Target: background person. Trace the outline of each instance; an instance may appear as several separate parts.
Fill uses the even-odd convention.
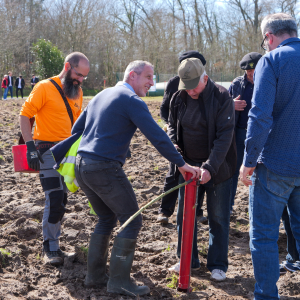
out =
[[[35,85],[39,82],[39,78],[36,77],[34,73],[33,75],[32,73],[31,84],[32,89],[33,89]]]
[[[61,220],[66,210],[67,198],[67,189],[63,179],[57,171],[53,169],[55,162],[49,149],[56,143],[70,137],[72,125],[71,116],[75,121],[81,113],[83,96],[81,86],[82,82],[89,72],[89,62],[86,56],[79,52],[73,52],[66,57],[63,68],[60,74],[51,78],[62,90],[70,109],[70,116],[63,99],[60,93],[54,84],[48,80],[42,80],[31,93],[23,105],[20,114],[20,125],[23,137],[27,147],[27,159],[29,167],[36,170],[40,170],[39,174],[42,187],[45,193],[45,205],[42,224],[43,236],[43,262],[55,265],[63,264],[64,257],[71,255],[60,250],[59,243],[59,238],[61,234]],[[30,119],[35,116],[36,125],[32,136],[31,132]]]
[[[16,96],[18,100],[18,92],[20,89],[21,96],[23,100],[23,91],[25,84],[25,82],[23,78],[22,79],[22,75],[18,75],[20,76],[16,79],[15,83],[16,91]]]
[[[244,144],[246,137],[248,117],[248,113],[251,107],[251,101],[253,93],[254,84],[253,79],[254,71],[258,61],[263,56],[259,53],[255,52],[252,52],[245,55],[240,62],[240,69],[245,70],[245,74],[234,79],[228,90],[230,95],[234,98],[235,112],[235,136],[237,152],[237,164],[235,173],[232,178],[231,203],[231,213],[234,205],[234,200],[236,193],[239,175],[239,171],[242,164],[244,152]]]
[[[160,107],[160,115],[162,120],[168,125],[169,114],[169,110],[170,102],[174,93],[178,91],[178,87],[180,79],[178,75],[168,81],[164,95],[163,100]],[[162,198],[162,201],[158,211],[159,215],[157,221],[167,225],[168,222],[168,218],[173,214],[178,196],[178,191],[176,190]],[[169,170],[165,178],[163,193],[173,188],[178,184],[179,172],[175,165],[169,162]],[[204,67],[206,63],[205,58],[199,52],[194,50],[184,52],[179,58],[179,63],[188,58],[192,58],[192,57],[200,59]],[[207,218],[203,216],[203,212],[202,208],[204,196],[205,195],[198,197],[197,216],[200,222],[206,222]]]
[[[261,28],[263,39],[262,45],[268,52],[261,58],[256,67],[254,78],[254,89],[247,130],[243,163],[240,172],[241,180],[246,186],[250,185],[249,196],[250,246],[255,277],[256,281],[254,295],[256,300],[267,299],[279,299],[278,290],[276,284],[279,278],[279,259],[277,242],[279,234],[280,219],[286,206],[290,217],[291,228],[297,243],[297,249],[299,254],[300,236],[300,132],[300,108],[299,104],[300,94],[299,75],[300,65],[300,40],[297,36],[297,24],[294,18],[284,12],[266,16],[262,21]],[[251,180],[246,177],[252,175]]]
[[[99,219],[90,240],[88,256],[88,270],[85,282],[86,287],[101,286],[107,284],[107,292],[131,295],[144,295],[149,293],[150,289],[146,286],[136,286],[130,279],[130,271],[132,266],[138,234],[142,225],[142,215],[137,217],[121,232],[115,238],[110,260],[109,279],[107,283],[106,267],[108,248],[111,233],[118,220],[122,224],[139,209],[133,189],[122,168],[126,158],[131,139],[138,127],[164,157],[178,165],[180,172],[190,172],[199,178],[200,172],[199,168],[193,168],[187,165],[179,154],[166,134],[153,119],[146,104],[140,97],[145,97],[148,91],[153,84],[153,65],[148,62],[138,60],[130,63],[125,70],[124,80],[114,87],[106,89],[92,99],[75,124],[72,133],[84,131],[78,150],[75,171],[77,181],[89,200]]]
[[[207,208],[209,224],[209,247],[207,257],[207,267],[211,273],[211,279],[218,281],[226,280],[226,273],[228,266],[228,244],[229,236],[231,179],[236,167],[236,153],[234,135],[234,105],[228,91],[223,87],[214,83],[206,74],[201,60],[194,58],[188,58],[179,64],[178,73],[180,78],[179,89],[173,96],[170,107],[168,134],[171,140],[185,155],[185,161],[192,165],[201,167],[201,180],[197,195],[207,193]],[[177,219],[178,240],[177,255],[180,259],[184,200],[185,187],[179,189]],[[195,222],[194,236],[192,254],[192,268],[196,269],[200,267],[197,245],[197,222]],[[180,174],[179,183],[183,182],[183,178]]]
[[[8,74],[8,91],[10,92],[11,98],[12,100],[13,98],[13,82],[12,71],[9,71]]]
[[[2,82],[2,85],[1,86],[4,90],[3,96],[3,100],[7,100],[8,88],[8,75],[4,75]]]

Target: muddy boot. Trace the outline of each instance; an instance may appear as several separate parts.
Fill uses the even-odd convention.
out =
[[[107,286],[107,291],[111,293],[116,293],[128,295],[132,296],[135,295],[143,295],[147,294],[151,291],[148,286],[138,286],[134,284],[131,280],[130,275],[130,271],[132,266],[135,248],[136,244],[136,240],[116,237],[114,243],[111,255],[110,261],[109,280]]]
[[[110,237],[110,235],[104,235],[92,233],[89,245],[88,255],[87,262],[87,274],[85,280],[85,284],[84,282],[85,287],[90,288],[102,286],[106,285],[108,280],[108,276],[106,274],[106,266],[108,253],[108,249]]]

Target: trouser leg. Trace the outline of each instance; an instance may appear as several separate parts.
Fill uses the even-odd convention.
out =
[[[299,255],[297,250],[296,241],[293,235],[290,224],[290,220],[287,208],[287,205],[284,209],[282,216],[282,220],[285,230],[287,237],[287,251],[288,253],[286,257],[286,260],[290,262],[294,262],[299,260]]]
[[[18,99],[18,88],[16,88],[16,96]]]
[[[59,248],[59,237],[61,234],[61,220],[65,212],[65,207],[67,203],[67,189],[62,177],[58,172],[53,169],[55,162],[51,153],[49,149],[42,156],[45,163],[40,163],[40,179],[45,195],[45,205],[42,224],[43,236],[44,242],[48,241],[50,251],[57,251]]]
[[[244,129],[236,127],[235,132],[236,143],[237,153],[237,163],[235,172],[232,178],[231,195],[231,210],[232,210],[234,205],[234,201],[237,189],[239,175],[239,171],[242,164],[245,145],[244,147],[244,142],[246,138],[246,129]]]
[[[76,178],[80,186],[85,193],[99,218],[98,222],[95,228],[95,233],[105,235],[109,235],[116,224],[117,218],[122,224],[139,209],[133,189],[124,172],[119,162],[115,161],[97,161],[90,159],[84,158],[78,155],[76,159],[76,165],[75,170]],[[117,236],[132,239],[136,239],[142,224],[142,216],[140,215],[127,225],[128,226]]]
[[[277,242],[279,235],[280,220],[284,209],[288,201],[289,196],[293,189],[293,179],[277,175],[269,170],[262,164],[258,164],[251,178],[253,184],[250,186],[249,201],[250,237],[250,247],[252,258],[254,274],[256,281],[254,294],[256,300],[267,299],[279,299],[278,290],[276,284],[279,278],[279,259]]]
[[[159,210],[159,213],[162,213],[169,217],[173,214],[175,208],[176,202],[178,195],[178,190],[177,190],[163,197],[162,200]],[[177,185],[178,185],[178,180],[179,172],[175,164],[171,163],[169,163],[169,170],[167,174],[165,179],[163,191],[165,192],[173,188]]]
[[[207,268],[211,271],[215,269],[219,269],[226,272],[228,268],[228,250],[229,236],[230,214],[230,208],[231,178],[223,182],[216,185],[210,184],[210,182],[206,184],[207,202],[207,206],[209,225],[209,246],[207,260]]]

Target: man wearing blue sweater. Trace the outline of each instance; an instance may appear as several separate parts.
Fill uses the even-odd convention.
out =
[[[150,289],[146,286],[136,286],[130,279],[130,273],[138,234],[142,224],[142,215],[137,216],[115,239],[110,260],[110,272],[109,281],[106,272],[106,267],[108,248],[111,232],[116,225],[117,219],[122,224],[139,209],[133,189],[122,168],[128,151],[131,139],[138,127],[163,156],[178,166],[181,173],[190,172],[198,178],[201,172],[199,168],[192,167],[186,164],[166,134],[154,121],[145,102],[139,97],[144,97],[153,84],[153,67],[149,62],[141,61],[133,61],[126,68],[123,82],[105,90],[92,99],[73,127],[72,134],[83,130],[82,139],[78,151],[75,170],[77,181],[89,200],[98,216],[99,220],[91,237],[88,256],[87,275],[85,281],[85,286],[90,287],[99,286],[107,284],[108,292],[116,293],[142,295],[149,293]]]
[[[254,88],[252,100],[252,107],[249,112],[249,116],[243,163],[240,172],[241,181],[246,185],[250,185],[249,206],[250,230],[250,247],[256,283],[254,292],[255,300],[270,299],[279,299],[278,290],[276,284],[279,278],[279,262],[277,241],[279,236],[280,219],[284,209],[287,205],[292,231],[297,243],[298,253],[300,249],[300,129],[300,108],[299,104],[300,94],[300,40],[297,36],[297,22],[289,15],[284,12],[266,16],[262,21],[261,26],[263,38],[262,47],[269,52],[261,58],[256,67],[254,77]],[[251,180],[246,178],[252,174]]]

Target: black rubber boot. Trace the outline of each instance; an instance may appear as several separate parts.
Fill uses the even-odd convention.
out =
[[[84,282],[85,287],[90,288],[101,286],[105,286],[108,280],[108,276],[106,273],[106,266],[108,253],[108,249],[110,237],[110,235],[104,235],[92,233],[90,241],[87,262],[87,274],[85,280],[85,284]]]
[[[138,286],[134,284],[131,280],[130,275],[130,271],[132,266],[135,248],[136,244],[136,240],[116,237],[114,243],[111,255],[110,261],[109,280],[107,286],[107,291],[111,293],[116,293],[133,296],[134,295],[143,295],[147,294],[151,291],[148,286]]]

